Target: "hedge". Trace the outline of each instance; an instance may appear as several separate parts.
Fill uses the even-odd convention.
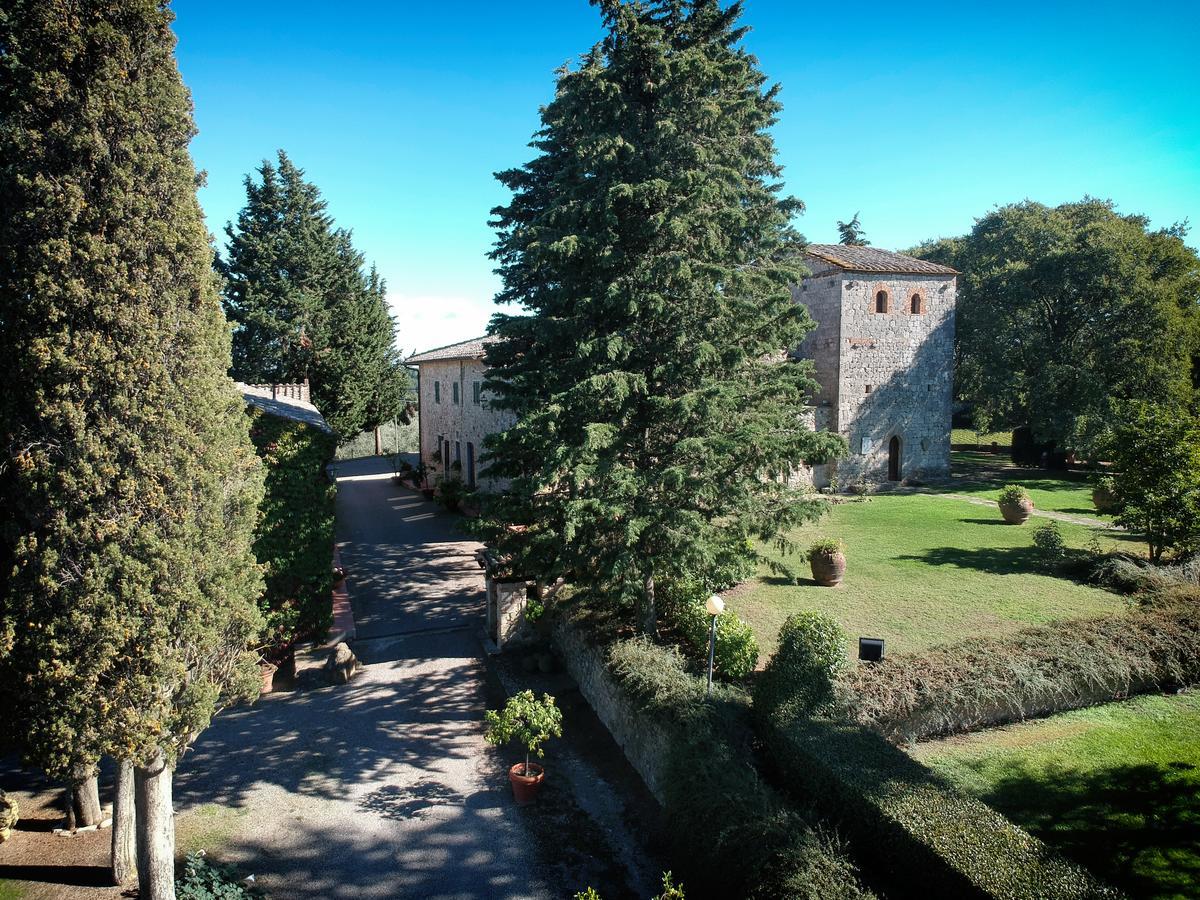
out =
[[[264,494],[254,548],[256,558],[264,565],[266,588],[259,605],[267,619],[268,643],[283,646],[301,638],[323,636],[332,622],[332,557],[335,518],[334,507],[335,488],[325,476],[325,466],[334,454],[335,440],[329,433],[310,425],[266,413],[251,406],[251,438],[266,467]]]
[[[689,896],[744,897],[759,900],[779,898],[866,898],[874,896],[859,884],[855,868],[836,840],[782,801],[765,783],[754,766],[748,696],[736,688],[715,684],[712,701],[705,701],[705,680],[689,671],[679,651],[639,638],[615,642],[609,650],[609,668],[620,687],[641,710],[673,733],[663,781],[664,813],[670,828],[670,837]]]
[[[860,665],[840,683],[840,701],[846,719],[873,728],[891,740],[908,742],[1120,699],[1139,692],[1171,689],[1200,681],[1200,605],[1189,595],[1102,618],[1064,621],[1024,630],[1007,637],[974,639],[915,655],[899,654],[876,664]]]
[[[797,801],[813,800],[819,810],[834,818],[854,843],[862,860],[885,877],[890,896],[978,898],[1002,898],[1006,900],[1078,900],[1121,896],[978,800],[960,794],[919,763],[875,733],[861,727],[817,719],[800,719],[787,723],[768,723],[762,729],[767,751]]]

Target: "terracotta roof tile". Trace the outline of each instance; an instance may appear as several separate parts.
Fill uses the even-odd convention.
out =
[[[875,273],[950,275],[959,274],[953,268],[913,257],[868,246],[852,246],[837,244],[809,244],[805,252],[817,261],[811,268],[816,272],[828,271],[834,268],[854,272]],[[821,262],[827,265],[819,268]]]
[[[493,336],[485,336],[429,350],[409,357],[405,362],[409,365],[442,360],[467,359],[477,359],[483,357],[485,345],[493,342],[498,339]]]

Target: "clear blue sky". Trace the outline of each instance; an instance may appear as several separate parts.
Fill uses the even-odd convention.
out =
[[[787,0],[747,0],[744,21],[753,28],[745,43],[770,79],[782,84],[784,109],[775,133],[788,190],[808,205],[797,225],[812,242],[836,240],[835,222],[858,212],[872,244],[899,250],[931,236],[961,234],[990,207],[1029,198],[1053,205],[1089,194],[1114,199],[1122,211],[1145,213],[1157,227],[1190,217],[1200,238],[1200,11],[1194,2],[1127,3],[885,4],[810,5]],[[244,201],[243,176],[282,146],[324,192],[337,224],[353,229],[356,243],[386,276],[404,350],[422,349],[482,334],[498,284],[486,255],[493,240],[488,211],[507,197],[491,174],[526,161],[539,107],[553,95],[553,69],[575,58],[601,36],[597,12],[584,0],[439,3],[176,0],[179,66],[194,97],[199,134],[192,148],[197,165],[209,174],[200,198],[217,241]]]

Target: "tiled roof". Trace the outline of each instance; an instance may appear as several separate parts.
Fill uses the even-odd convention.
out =
[[[498,339],[493,336],[485,336],[415,354],[407,359],[406,363],[410,365],[441,360],[468,359],[483,358],[485,345]]]
[[[254,406],[269,414],[311,425],[327,432],[332,431],[316,407],[311,404],[298,399],[281,396],[272,397],[271,387],[245,384],[240,382],[235,382],[235,386],[241,393],[248,406]]]
[[[955,269],[925,260],[868,246],[851,246],[839,244],[809,244],[805,252],[819,261],[828,264],[828,268],[814,268],[814,272],[828,271],[831,267],[853,272],[872,273],[958,275]]]

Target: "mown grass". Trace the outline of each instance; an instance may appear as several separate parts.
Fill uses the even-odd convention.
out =
[[[980,433],[972,429],[962,428],[953,428],[951,434],[951,443],[955,445],[963,445],[967,444],[986,445],[996,444],[1001,447],[1011,447],[1012,432]]]
[[[1200,897],[1200,690],[1177,695],[1140,697],[1133,700],[1061,714],[1045,719],[919,745],[912,754],[968,793],[977,796],[1037,836],[1136,897]]]
[[[7,879],[0,879],[0,900],[21,900],[27,893],[25,888],[18,883]]]
[[[1008,484],[1020,484],[1026,488],[1037,509],[1053,511],[1108,521],[1113,517],[1095,510],[1091,494],[1098,476],[1092,473],[1076,471],[1052,472],[1038,468],[1018,467],[1005,457],[967,451],[959,451],[952,454],[952,470],[954,477],[951,482],[930,487],[932,491],[942,493],[954,492],[995,501],[1000,489]]]
[[[177,817],[176,827],[177,831],[176,850],[178,857],[202,850],[209,852],[218,851],[229,843],[244,824],[250,812],[248,808],[237,808],[215,803],[201,805]]]
[[[1023,526],[1004,525],[997,510],[955,499],[916,494],[875,496],[866,501],[836,504],[823,519],[795,531],[790,537],[804,549],[818,537],[838,537],[845,543],[848,566],[845,580],[838,588],[822,588],[811,581],[807,563],[800,554],[780,555],[774,548],[763,548],[766,555],[791,568],[801,581],[774,573],[765,565],[756,578],[728,595],[729,606],[750,623],[766,656],[774,649],[778,629],[789,613],[818,609],[836,618],[850,634],[847,652],[856,654],[858,636],[885,637],[888,651],[916,651],[978,635],[994,635],[1065,618],[1099,615],[1119,610],[1125,601],[1107,591],[1046,572],[1039,562],[1031,537],[1038,518]],[[1124,536],[1064,523],[1060,528],[1069,548],[1084,549],[1094,535],[1110,547]]]

